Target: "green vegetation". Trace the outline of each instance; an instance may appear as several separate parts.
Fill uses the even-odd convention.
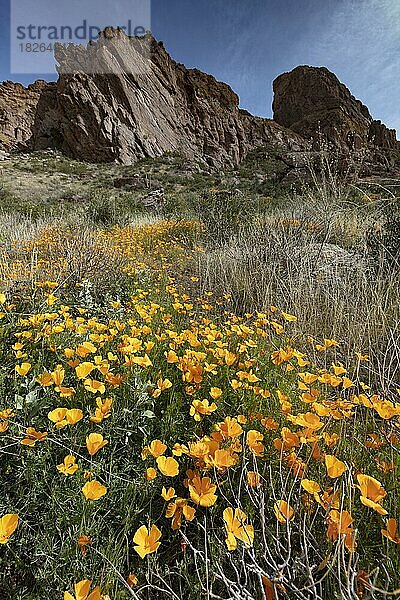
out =
[[[0,598],[27,600],[226,599],[380,599],[400,587],[399,531],[400,407],[399,395],[400,323],[398,296],[398,183],[343,181],[330,169],[309,172],[308,178],[292,187],[285,184],[283,162],[273,150],[258,150],[235,171],[216,172],[173,155],[128,166],[80,164],[50,152],[1,162],[0,268]],[[163,203],[145,205],[150,192],[163,188]],[[251,179],[259,171],[266,181]]]

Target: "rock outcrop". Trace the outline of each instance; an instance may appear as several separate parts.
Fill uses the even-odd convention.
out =
[[[368,108],[353,96],[344,84],[339,81],[335,74],[323,67],[299,66],[290,72],[280,75],[273,83],[274,96],[273,105],[273,118],[279,124],[312,141],[315,149],[326,142],[337,148],[348,150],[357,150],[372,147],[387,149],[394,149],[399,147],[396,137],[396,132],[389,129],[379,121],[375,121],[370,114]]]
[[[43,80],[39,80],[25,88],[22,84],[6,81],[0,84],[0,147],[4,150],[11,150],[18,147],[23,148],[27,148],[32,135],[32,129],[35,118],[38,103],[42,93],[50,85]]]
[[[38,105],[33,131],[33,145],[36,150],[52,146],[75,158],[90,161],[132,163],[143,157],[155,157],[169,151],[177,151],[190,158],[201,158],[213,165],[238,164],[252,148],[272,142],[290,150],[304,150],[309,145],[302,138],[270,120],[256,118],[239,109],[239,98],[228,85],[216,81],[214,77],[195,69],[188,69],[171,58],[161,43],[157,43],[149,34],[136,44],[128,43],[129,39],[123,31],[113,30],[113,34],[104,35],[86,48],[82,46],[56,47],[56,58],[59,63],[59,77],[56,87],[47,89],[43,94]],[[150,48],[150,60],[142,51],[144,44]],[[105,74],[91,74],[100,65]],[[81,72],[70,74],[75,65],[79,65]]]
[[[196,69],[189,69],[173,60],[162,45],[149,34],[140,38],[130,38],[121,30],[107,28],[96,41],[85,46],[56,44],[55,57],[58,63],[58,82],[38,81],[27,87],[9,82],[0,85],[0,148],[7,151],[14,149],[33,150],[56,149],[73,158],[91,162],[116,162],[129,164],[145,157],[156,157],[169,152],[178,152],[189,159],[200,159],[213,166],[237,165],[254,149],[265,146],[277,148],[295,165],[302,164],[310,151],[317,149],[320,135],[340,149],[370,149],[370,164],[376,159],[388,169],[387,151],[400,148],[394,131],[388,129],[379,121],[374,121],[366,107],[352,96],[335,75],[325,68],[299,67],[278,77],[274,83],[274,120],[258,118],[239,108],[239,98],[229,86]]]

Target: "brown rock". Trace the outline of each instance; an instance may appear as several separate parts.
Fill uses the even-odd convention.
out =
[[[45,89],[50,85],[44,81],[39,80],[25,88],[22,84],[6,81],[0,84],[0,148],[7,150],[11,150],[17,147],[22,148],[27,148],[32,134],[32,127],[37,105],[42,92]]]
[[[156,42],[149,34],[135,44],[123,31],[114,30],[113,35],[101,36],[98,41],[87,46],[56,47],[56,58],[59,63],[59,79],[55,88],[44,91],[38,106],[34,128],[34,148],[41,149],[52,146],[75,158],[96,162],[109,162],[132,163],[144,157],[155,157],[171,151],[176,151],[190,158],[200,158],[213,165],[238,164],[252,148],[270,143],[292,150],[305,150],[308,145],[300,136],[281,127],[272,121],[253,117],[238,107],[239,99],[229,86],[196,69],[188,69],[174,61],[161,44]],[[92,74],[95,65],[101,65],[105,74]],[[146,63],[143,48],[150,48],[150,60]],[[77,65],[80,69],[79,73],[69,74]]]
[[[157,157],[169,152],[177,152],[190,160],[200,160],[213,166],[238,165],[250,151],[260,147],[277,148],[290,169],[305,169],[304,156],[317,149],[321,137],[346,153],[351,149],[368,150],[369,166],[378,160],[385,170],[391,169],[393,160],[386,157],[399,148],[394,131],[389,130],[379,121],[374,121],[366,107],[352,96],[349,91],[327,68],[299,67],[278,77],[274,83],[274,120],[258,118],[239,108],[239,98],[229,86],[196,69],[188,69],[171,58],[161,43],[157,43],[150,34],[140,38],[130,38],[122,31],[108,28],[97,40],[86,45],[56,45],[59,77],[55,83],[36,82],[27,87],[10,82],[0,83],[0,146],[4,149],[57,149],[74,158],[91,162],[116,162],[130,164],[146,157]]]
[[[398,144],[394,131],[387,128],[379,121],[373,121],[368,108],[353,96],[344,84],[342,84],[334,74],[324,67],[299,66],[292,71],[279,76],[273,83],[274,95],[273,108],[274,120],[281,125],[288,128],[304,137],[313,141],[314,147],[319,147],[322,142],[327,142],[335,147],[347,150],[367,148],[371,146],[386,148],[395,148]]]
[[[368,134],[368,141],[374,146],[380,148],[388,148],[393,149],[400,148],[398,140],[397,142],[396,131],[393,129],[389,129],[379,120],[373,120],[370,126]]]

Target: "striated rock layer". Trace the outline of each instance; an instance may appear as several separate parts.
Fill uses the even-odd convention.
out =
[[[156,157],[168,151],[178,151],[186,156],[203,158],[211,164],[238,164],[252,148],[269,143],[281,145],[286,149],[295,150],[307,149],[308,142],[270,120],[253,117],[239,108],[239,99],[229,86],[198,70],[186,68],[172,59],[161,44],[157,42],[149,35],[137,44],[129,43],[125,32],[113,30],[113,35],[101,36],[97,42],[88,46],[56,47],[56,58],[59,63],[59,79],[56,87],[45,90],[38,105],[33,131],[33,148],[40,149],[53,146],[74,157],[88,161],[132,163],[143,157]],[[150,61],[145,63],[147,57],[141,50],[145,44],[150,45]],[[100,65],[105,74],[91,74]],[[81,72],[69,74],[78,63]],[[117,56],[118,69],[114,69]]]

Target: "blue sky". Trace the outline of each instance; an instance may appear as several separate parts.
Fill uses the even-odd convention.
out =
[[[400,0],[247,0],[152,0],[152,31],[157,39],[161,39],[175,60],[210,73],[220,80],[229,83],[239,96],[242,107],[259,116],[271,116],[272,82],[277,75],[302,64],[328,67],[369,107],[371,114],[397,130],[400,137]],[[35,76],[10,75],[9,64],[9,0],[0,0],[0,80],[11,79],[27,83],[34,80]],[[36,3],[32,0],[33,11]]]

